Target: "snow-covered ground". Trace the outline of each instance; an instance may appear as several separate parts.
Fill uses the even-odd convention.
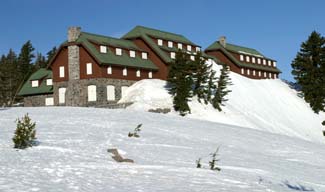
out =
[[[181,117],[172,113],[167,115],[131,110],[114,110],[87,108],[54,107],[50,108],[16,108],[0,110],[0,192],[15,192],[44,191],[48,192],[103,191],[125,192],[132,191],[146,192],[163,191],[183,192],[194,191],[204,192],[217,191],[237,192],[250,191],[270,192],[315,191],[320,192],[325,191],[325,145],[320,143],[307,141],[296,137],[290,137],[249,128]],[[29,112],[31,119],[37,122],[37,137],[40,145],[24,150],[17,150],[13,148],[12,138],[15,128],[15,119],[24,115]],[[218,166],[223,170],[219,172],[196,168],[195,162],[198,158],[203,157],[204,168],[208,166],[209,154],[214,151],[220,145]],[[107,148],[117,147],[123,156],[134,160],[135,164],[121,163],[115,162],[107,152]],[[135,128],[139,123],[143,124],[140,138],[130,138],[126,135]]]
[[[325,118],[325,113],[316,114],[312,111],[307,103],[301,98],[297,96],[297,92],[289,87],[287,84],[280,80],[255,80],[249,79],[235,73],[229,73],[233,84],[228,88],[233,91],[227,96],[228,100],[223,108],[223,112],[219,112],[210,105],[205,105],[198,102],[195,98],[190,102],[191,114],[186,117],[204,120],[212,121],[232,125],[241,126],[274,133],[297,137],[312,141],[324,142],[324,137],[321,133],[324,128],[321,123]],[[120,102],[135,102],[128,108],[139,111],[148,111],[149,109],[164,108],[172,108],[172,99],[165,87],[167,82],[160,80],[143,80],[136,83],[128,89],[126,94]],[[219,72],[218,66],[214,65],[215,70]]]

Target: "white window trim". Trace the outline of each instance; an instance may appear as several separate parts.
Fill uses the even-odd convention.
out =
[[[257,71],[253,70],[253,76],[256,76],[256,72]]]
[[[277,74],[274,74],[274,79],[277,79]]]
[[[115,99],[115,86],[111,85],[108,85],[107,88],[107,100],[110,101],[114,101]]]
[[[187,45],[187,51],[192,51],[192,46],[191,45]]]
[[[92,63],[87,63],[86,66],[86,73],[87,75],[91,75],[92,73]]]
[[[245,69],[241,68],[241,74],[244,74],[244,70]]]
[[[101,45],[100,48],[100,53],[107,53],[107,46]]]
[[[177,45],[178,49],[183,49],[183,44],[182,43],[178,43]]]
[[[46,85],[48,86],[52,86],[53,84],[53,80],[51,79],[46,79]]]
[[[244,55],[240,55],[240,61],[244,61]]]
[[[112,66],[108,66],[107,69],[107,74],[112,74]]]
[[[136,72],[136,77],[141,77],[141,72],[139,68]]]
[[[195,56],[193,55],[191,55],[190,58],[193,62],[195,60]]]
[[[61,89],[60,87],[58,93],[59,91],[59,104],[64,104],[65,102],[65,100],[66,88],[61,87]]]
[[[252,63],[256,63],[256,61],[255,57],[252,57]]]
[[[261,71],[258,71],[258,76],[261,77]]]
[[[173,42],[172,41],[168,41],[168,46],[169,48],[173,48]]]
[[[196,47],[196,52],[200,52],[201,50],[201,48],[200,47]]]
[[[250,75],[250,69],[247,69],[247,75]]]
[[[125,96],[125,92],[128,88],[128,86],[121,86],[121,97],[124,97]]]
[[[272,61],[268,60],[268,65],[271,66],[271,62]]]
[[[142,59],[148,59],[148,53],[144,52],[142,52]]]
[[[250,57],[248,56],[246,56],[246,62],[250,62]]]
[[[64,66],[60,66],[59,69],[59,76],[60,78],[64,78],[65,76],[65,67]]]
[[[276,67],[276,61],[273,61],[273,66]]]
[[[173,60],[174,58],[175,60],[176,54],[175,52],[171,52],[170,55],[170,56]]]
[[[127,68],[124,68],[123,71],[123,76],[127,76]]]
[[[45,98],[45,106],[53,106],[54,105],[54,101],[53,97],[48,97],[50,98]]]
[[[91,102],[96,101],[97,99],[97,89],[96,85],[89,85],[88,88],[88,101]],[[93,95],[89,93],[92,93],[92,91],[94,92]]]
[[[32,87],[39,87],[39,80],[32,80],[32,81],[31,84],[32,82]]]
[[[258,65],[259,64],[261,64],[261,59],[259,57],[257,60]]]
[[[149,72],[148,73],[148,78],[152,78],[153,76],[152,75],[152,71],[151,71]]]
[[[163,46],[163,40],[161,39],[157,39],[157,43],[159,46]]]
[[[263,65],[266,65],[266,61],[267,60],[263,59]]]
[[[115,50],[116,54],[117,55],[121,56],[122,54],[122,49],[120,48],[116,48],[116,52]]]
[[[266,79],[267,75],[266,72],[264,72],[264,76]]]
[[[134,50],[130,50],[129,53],[131,58],[135,58],[136,56],[136,52]]]

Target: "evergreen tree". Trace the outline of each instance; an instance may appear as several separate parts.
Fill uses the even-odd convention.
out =
[[[52,59],[56,53],[57,52],[57,48],[55,47],[54,47],[48,52],[47,53],[47,61],[46,61],[48,65],[49,63]]]
[[[37,54],[35,62],[34,66],[35,64],[35,69],[46,68],[48,63],[46,59],[41,53],[37,53]]]
[[[228,66],[224,65],[223,66],[220,71],[221,71],[220,77],[219,77],[218,81],[217,86],[214,97],[212,100],[212,104],[214,108],[219,109],[217,110],[222,111],[221,106],[224,106],[224,102],[228,100],[224,97],[232,90],[227,90],[227,86],[232,84],[231,83],[230,79],[231,80],[229,76],[229,71]]]
[[[31,122],[31,120],[28,115],[27,113],[22,119],[17,119],[17,126],[13,139],[14,144],[14,148],[24,149],[28,147],[30,147],[34,144],[36,137],[36,132],[35,128],[36,124],[35,122]]]
[[[182,116],[183,116],[190,112],[190,109],[188,105],[188,101],[189,101],[192,95],[192,88],[193,81],[191,77],[192,73],[191,67],[191,63],[189,57],[189,55],[179,50],[176,54],[175,60],[174,61],[170,63],[170,66],[169,73],[167,81],[168,81],[168,85],[170,88],[170,94],[174,96],[173,103],[175,111],[179,111]]]
[[[209,78],[209,74],[211,70],[211,66],[207,65],[206,62],[206,58],[202,57],[202,53],[201,52],[197,52],[195,56],[195,60],[192,62],[193,72],[192,77],[194,82],[193,89],[193,95],[197,95],[198,99],[198,100],[200,103],[202,98],[205,102],[207,105],[207,95],[210,90],[209,90],[207,86]]]
[[[310,106],[315,113],[319,113],[321,111],[325,111],[325,38],[315,31],[313,31],[306,41],[301,44],[300,50],[297,54],[291,65],[293,69],[292,72],[294,78],[301,87],[302,92],[305,100]],[[325,122],[324,120],[323,124],[324,126]]]
[[[35,56],[33,53],[34,49],[35,50],[31,43],[31,41],[27,41],[22,47],[18,58],[19,62],[19,68],[18,66],[21,81],[24,81],[33,71],[34,66],[32,65],[32,61]]]
[[[212,92],[215,91],[216,87],[216,82],[217,78],[215,77],[216,73],[215,71],[211,70],[210,74],[209,75],[208,83],[207,88],[208,92],[207,93],[207,101],[209,102],[213,101],[211,100],[212,96]]]

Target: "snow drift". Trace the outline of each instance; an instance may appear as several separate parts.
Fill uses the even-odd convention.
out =
[[[191,114],[187,117],[218,122],[226,124],[235,125],[256,129],[264,131],[302,138],[308,140],[320,142],[324,142],[325,138],[322,135],[322,127],[321,122],[325,117],[325,113],[316,114],[312,111],[307,103],[301,98],[297,96],[297,92],[289,87],[286,83],[279,79],[253,80],[234,73],[229,73],[233,84],[228,88],[233,91],[227,96],[228,100],[223,108],[223,112],[219,112],[210,105],[206,105],[199,103],[195,98],[190,102]],[[161,80],[142,80],[131,86],[127,91],[126,95],[122,98],[120,102],[134,102],[130,109],[146,111],[150,109],[161,108],[172,108],[172,99],[165,88],[166,82]],[[219,73],[219,66],[215,64],[214,69]]]

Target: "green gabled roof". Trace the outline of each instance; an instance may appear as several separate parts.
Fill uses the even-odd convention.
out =
[[[122,38],[127,39],[141,38],[154,50],[156,54],[158,54],[160,58],[162,58],[164,62],[169,63],[172,61],[172,60],[169,55],[168,55],[161,49],[166,49],[166,47],[159,46],[153,41],[151,37],[159,38],[165,40],[173,41],[174,42],[187,44],[195,46],[198,46],[183,36],[181,35],[163,31],[149,28],[141,26],[136,26],[136,27],[122,37]]]
[[[232,44],[228,43],[227,43],[225,48],[226,50],[235,52],[245,54],[258,56],[263,57],[265,56],[258,51],[254,49],[245,47]],[[207,48],[206,47],[206,51],[218,50],[219,49],[222,47],[224,47],[218,42],[220,41],[216,41]]]
[[[182,35],[168,32],[150,28],[142,26],[136,26],[136,27],[122,37],[122,38],[126,39],[130,39],[140,37],[143,35],[146,35],[157,38],[160,38],[164,40],[168,40],[192,45],[197,46],[197,45],[192,42],[188,39]]]
[[[205,51],[221,50],[228,58],[229,58],[237,65],[240,67],[244,67],[254,69],[263,70],[272,72],[281,73],[281,71],[277,68],[269,67],[264,65],[256,64],[250,64],[242,62],[241,62],[234,57],[227,49],[228,43],[225,49],[223,46],[222,46],[217,42],[220,45],[219,48],[208,48],[212,46],[209,46]]]
[[[47,70],[43,68],[42,68],[35,72],[34,72],[24,84],[20,90],[18,94],[18,95],[22,96],[33,95],[48,94],[52,94],[53,92],[53,86],[47,86],[46,83],[46,79],[51,79],[52,77],[52,72],[51,70]],[[41,80],[41,82],[38,87],[32,87],[32,83],[30,82],[33,80]]]

